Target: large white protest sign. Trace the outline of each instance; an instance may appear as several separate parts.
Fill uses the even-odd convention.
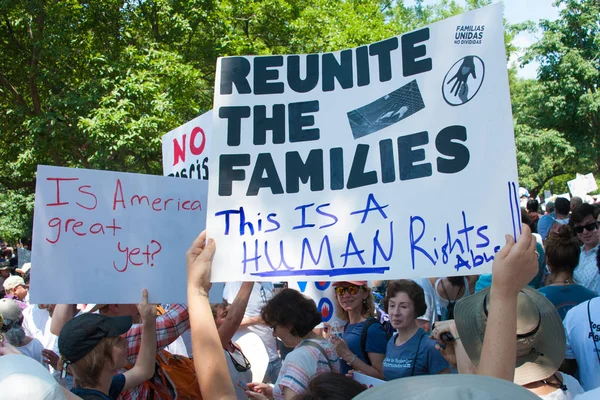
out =
[[[212,110],[205,113],[177,128],[169,132],[162,137],[163,171],[164,175],[195,179],[207,180],[209,176],[209,163],[210,141],[212,130]]]
[[[207,189],[207,181],[114,172],[39,166],[37,174],[32,258],[31,303],[136,303],[140,301],[142,289],[147,288],[152,303],[186,303],[186,274],[185,252],[205,224],[206,212],[204,201]]]
[[[520,226],[516,160],[504,42],[501,5],[492,5],[383,41],[340,52],[302,55],[219,58],[216,73],[207,226],[218,247],[212,274],[213,281],[248,280],[305,280],[384,279],[488,273],[507,232],[518,237]]]

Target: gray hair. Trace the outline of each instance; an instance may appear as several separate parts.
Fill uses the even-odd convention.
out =
[[[21,325],[22,320],[20,321],[15,321],[8,319],[4,319],[4,325],[10,328],[3,333],[5,338],[11,345],[18,347],[25,343],[26,335]]]

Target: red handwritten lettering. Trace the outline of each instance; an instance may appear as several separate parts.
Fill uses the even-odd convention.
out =
[[[128,247],[125,247],[125,249],[121,249],[121,243],[119,242],[118,241],[117,248],[120,253],[125,253],[126,257],[125,258],[125,266],[121,269],[119,269],[116,265],[114,261],[113,262],[113,268],[117,271],[119,272],[123,272],[127,270],[129,263],[128,251],[129,251]]]
[[[48,222],[48,226],[51,228],[56,228],[58,225],[59,229],[57,230],[57,234],[55,240],[51,240],[47,237],[46,239],[49,243],[54,244],[58,242],[60,238],[61,230],[60,228],[61,222],[60,218],[53,218]]]
[[[91,186],[89,185],[83,185],[78,188],[78,191],[83,194],[89,195],[89,196],[93,197],[94,201],[94,205],[92,207],[88,207],[83,205],[78,202],[75,203],[82,208],[89,210],[94,210],[97,206],[98,202],[97,198],[92,192],[88,192],[82,189],[85,188],[91,188]]]
[[[56,181],[56,202],[54,203],[49,203],[45,205],[48,206],[57,206],[66,205],[70,203],[68,202],[61,202],[60,197],[60,182],[63,181],[75,181],[79,179],[80,178],[46,178],[47,181]]]
[[[112,207],[113,211],[117,209],[116,208],[117,203],[121,203],[124,210],[125,209],[126,209],[123,192],[122,185],[120,179],[117,179],[116,186],[113,198],[113,205]],[[120,194],[120,200],[117,199]]]
[[[116,235],[117,230],[122,230],[123,228],[117,224],[115,218],[112,219],[112,225],[108,225],[104,226],[102,223],[98,222],[93,223],[89,228],[86,227],[84,221],[78,220],[74,218],[69,218],[64,221],[64,225],[61,218],[55,217],[48,222],[48,226],[51,228],[55,228],[55,238],[46,238],[46,241],[52,244],[56,244],[61,238],[61,233],[65,233],[71,232],[77,236],[85,236],[89,233],[93,235],[100,234],[105,235],[105,229],[112,230],[112,236]]]

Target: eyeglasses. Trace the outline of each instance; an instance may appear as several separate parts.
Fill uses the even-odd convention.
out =
[[[598,222],[594,222],[584,226],[574,227],[574,232],[578,234],[583,233],[584,229],[588,231],[593,231],[597,229],[598,227]]]
[[[339,286],[335,288],[335,290],[336,294],[341,296],[343,295],[347,292],[351,295],[355,295],[359,292],[360,288],[359,286],[354,285],[351,285],[347,286]]]

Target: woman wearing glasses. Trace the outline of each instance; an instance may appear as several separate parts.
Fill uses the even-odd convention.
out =
[[[383,361],[385,355],[388,336],[383,327],[374,316],[375,308],[373,294],[366,281],[334,282],[337,304],[336,313],[339,318],[347,322],[341,339],[332,335],[331,340],[342,360],[342,373],[346,373],[352,369],[376,378],[383,379]]]
[[[254,283],[252,282],[243,282],[241,287],[232,304],[230,305],[225,301],[219,304],[212,304],[211,308],[215,322],[224,352],[229,372],[236,391],[236,396],[238,400],[247,399],[244,386],[251,382],[253,378],[250,363],[243,353],[241,348],[231,340],[239,327],[244,315]]]
[[[312,331],[322,320],[314,301],[304,296],[296,290],[290,289],[283,289],[280,293],[273,297],[262,310],[261,315],[265,323],[271,326],[274,335],[280,339],[285,346],[293,348],[284,361],[274,388],[264,383],[253,383],[247,384],[251,391],[246,392],[247,396],[256,399],[281,399],[290,400],[302,393],[309,387],[309,383],[313,377],[326,372],[340,372],[339,358],[332,344]]]
[[[578,240],[573,235],[573,231],[569,225],[562,225],[557,233],[551,231],[546,240],[545,245],[546,263],[550,273],[547,279],[548,285],[539,289],[556,308],[560,316],[563,320],[570,309],[579,304],[590,299],[598,296],[597,293],[579,284],[575,283],[573,275],[580,259],[580,249]]]

